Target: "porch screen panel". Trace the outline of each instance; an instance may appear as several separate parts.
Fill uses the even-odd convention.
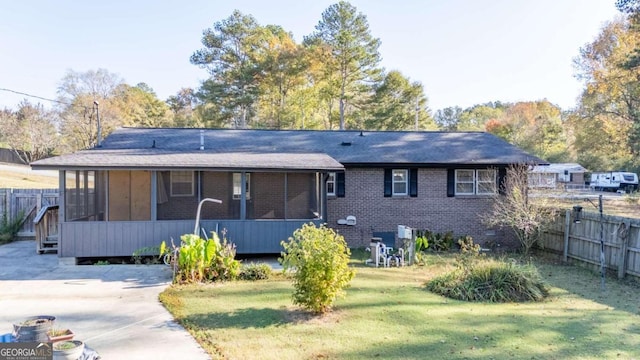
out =
[[[285,219],[285,173],[251,173],[251,198],[247,200],[246,204],[247,214],[247,219]]]
[[[287,219],[315,219],[320,217],[320,212],[317,200],[316,191],[316,177],[315,173],[288,173],[287,176]]]
[[[65,213],[66,221],[72,221],[77,218],[78,208],[77,200],[78,196],[77,194],[79,190],[77,182],[77,171],[66,171],[65,174]]]
[[[197,191],[193,191],[193,195],[189,196],[184,195],[176,196],[172,196],[171,189],[171,178],[170,171],[162,171],[157,173],[157,197],[158,201],[157,208],[157,220],[195,220],[198,203],[198,196]],[[198,173],[194,173],[194,190],[197,190]]]
[[[65,221],[90,221],[103,220],[104,208],[104,201],[103,172],[89,171],[65,171]]]
[[[233,197],[232,173],[226,172],[202,172],[202,198],[210,198],[222,200],[223,204],[211,203],[204,203],[201,212],[201,219],[240,219],[240,200]]]

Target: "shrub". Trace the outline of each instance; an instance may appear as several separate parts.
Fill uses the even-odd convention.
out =
[[[344,290],[355,275],[354,271],[348,267],[350,251],[343,237],[324,225],[317,227],[312,223],[308,223],[296,230],[287,242],[281,242],[284,250],[280,259],[285,271],[290,270],[295,270],[293,277],[294,286],[293,303],[313,312],[320,314],[330,311],[333,304],[337,297],[344,295]]]
[[[541,278],[536,268],[531,265],[519,265],[513,262],[489,260],[476,262],[468,271],[457,269],[434,279],[427,283],[427,289],[435,293],[455,299],[467,301],[510,302],[541,301],[548,295],[548,290]]]
[[[241,267],[238,278],[241,280],[247,280],[251,281],[260,280],[266,280],[270,278],[272,273],[272,269],[268,264],[264,264],[248,263],[250,264],[245,264]]]
[[[24,211],[20,211],[14,220],[9,221],[6,211],[2,216],[0,220],[0,243],[9,242],[13,240],[21,228],[24,221]]]
[[[431,247],[434,251],[449,251],[454,244],[453,233],[451,232],[447,232],[443,234],[437,233],[432,234],[430,241]]]

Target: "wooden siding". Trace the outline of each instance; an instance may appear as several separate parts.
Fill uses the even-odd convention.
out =
[[[143,247],[152,246],[158,246],[163,239],[169,243],[173,238],[175,244],[179,246],[180,236],[193,231],[194,221],[182,220],[154,221],[66,222],[60,224],[59,257],[100,257],[131,256],[134,251]],[[227,239],[236,245],[238,254],[255,254],[278,253],[282,250],[280,242],[287,239],[292,235],[293,231],[309,221],[277,220],[272,221],[212,220],[201,220],[201,227],[208,233],[215,230],[217,225],[219,231],[225,230]]]

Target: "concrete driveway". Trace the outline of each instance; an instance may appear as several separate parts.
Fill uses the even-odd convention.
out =
[[[0,335],[13,331],[12,324],[30,316],[39,315],[51,315],[56,317],[55,327],[71,329],[76,334],[75,339],[84,341],[90,347],[97,351],[103,359],[209,359],[209,357],[185,329],[176,323],[168,312],[158,301],[158,296],[170,283],[170,270],[164,265],[129,265],[83,266],[59,265],[57,255],[53,254],[37,255],[34,241],[20,241],[0,246]]]

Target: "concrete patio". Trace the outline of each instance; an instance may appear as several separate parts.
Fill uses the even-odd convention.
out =
[[[158,301],[158,295],[171,283],[171,275],[168,267],[161,265],[95,265],[91,266],[59,265],[57,254],[36,255],[35,241],[19,241],[0,246],[0,335],[13,331],[12,324],[33,315],[51,315],[56,317],[55,328],[70,328],[76,334],[75,339],[84,341],[90,347],[97,351],[103,359],[208,359],[210,358],[184,328],[175,322],[170,314]]]

